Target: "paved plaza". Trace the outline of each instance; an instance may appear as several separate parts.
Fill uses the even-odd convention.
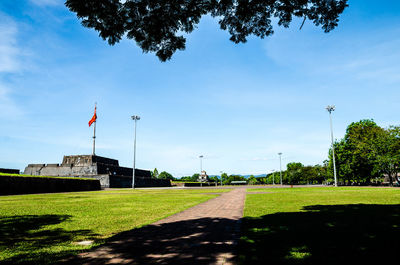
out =
[[[235,251],[239,237],[240,223],[243,213],[246,188],[239,187],[203,203],[144,227],[121,233],[113,238],[110,242],[105,245],[86,253],[81,254],[74,258],[67,261],[68,264],[194,264],[234,264],[236,260]]]

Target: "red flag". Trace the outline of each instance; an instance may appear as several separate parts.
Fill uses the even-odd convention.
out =
[[[96,111],[97,107],[95,106],[94,114],[92,118],[91,119],[88,124],[89,124],[89,128],[92,124],[92,123],[96,121],[97,119]]]

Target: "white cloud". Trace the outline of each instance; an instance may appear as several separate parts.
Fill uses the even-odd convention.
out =
[[[0,84],[0,119],[14,119],[20,117],[23,113],[22,111],[13,99],[11,98],[9,89],[8,89]]]
[[[11,74],[16,73],[20,71],[22,67],[19,58],[21,52],[18,47],[17,38],[18,31],[17,24],[10,18],[5,15],[0,13],[0,36],[2,36],[0,39],[0,78],[7,74]],[[11,95],[11,91],[1,78],[0,81],[0,119],[14,119],[22,114],[22,112],[18,105],[13,99]]]
[[[62,5],[64,2],[64,0],[31,0],[32,3],[37,5],[40,6],[53,6]]]
[[[0,36],[2,36],[0,39],[0,73],[9,72],[15,72],[20,69],[20,65],[17,58],[20,52],[16,44],[17,44],[16,35],[17,37],[17,27],[15,22],[5,16],[0,14]]]

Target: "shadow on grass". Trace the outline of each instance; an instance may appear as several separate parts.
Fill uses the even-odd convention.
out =
[[[242,228],[242,236],[239,246],[240,264],[333,264],[399,264],[400,256],[400,205],[373,205],[358,204],[354,205],[329,205],[325,206],[319,205],[304,207],[303,212],[278,213],[255,218],[244,218]]]
[[[77,251],[67,250],[56,249],[51,247],[68,243],[82,237],[85,238],[96,236],[89,230],[83,230],[67,231],[61,228],[52,228],[47,226],[59,224],[66,221],[72,217],[68,215],[25,215],[21,216],[14,216],[0,217],[0,252],[8,256],[0,264],[51,264],[56,260]]]
[[[223,259],[228,263],[234,260],[235,257],[233,251],[236,248],[232,244],[238,236],[240,225],[239,220],[235,220],[223,218],[198,218],[198,219],[179,221],[169,223],[153,224],[119,234],[110,239],[108,243],[83,255],[72,257],[64,262],[63,264],[144,264],[187,264],[191,265],[208,264],[222,264]]]

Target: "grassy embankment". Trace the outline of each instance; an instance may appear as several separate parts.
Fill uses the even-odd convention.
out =
[[[213,194],[205,194],[213,192],[224,192],[228,190],[141,190],[122,189],[116,190],[68,193],[28,195],[0,196],[0,264],[52,264],[63,257],[74,254],[105,242],[107,238],[117,233],[142,226],[178,212],[217,196]],[[93,244],[87,245],[81,245],[77,242],[94,240]]]
[[[64,177],[50,176],[32,175],[20,174],[2,173],[0,171],[0,177],[2,176],[6,176],[23,177],[41,178],[53,178],[70,179],[77,179],[77,177]],[[82,178],[81,177],[78,179],[94,180],[91,178]]]
[[[292,264],[398,264],[400,244],[400,189],[396,188],[330,188],[249,189],[246,198],[246,203],[239,251],[241,264]],[[251,194],[251,192],[269,192],[264,194]]]

